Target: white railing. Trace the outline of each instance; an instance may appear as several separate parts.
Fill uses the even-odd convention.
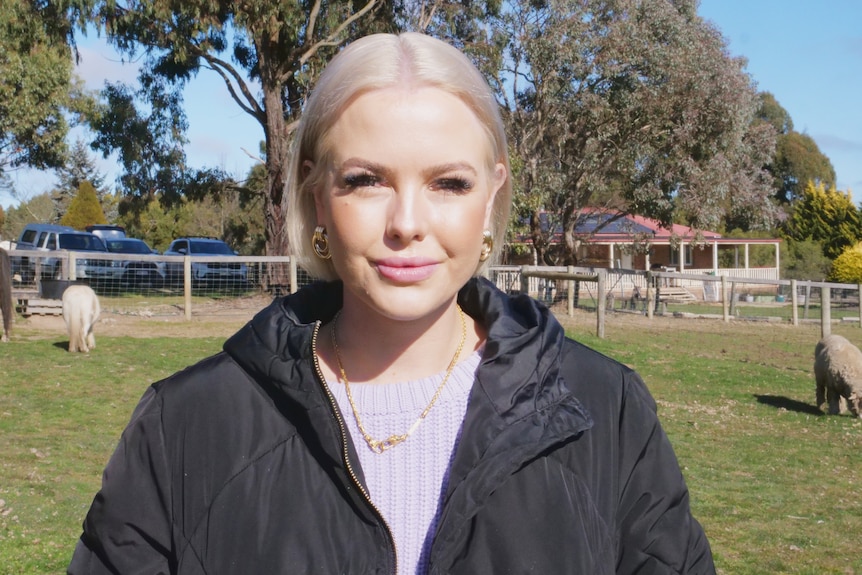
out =
[[[765,267],[761,268],[719,268],[716,275],[742,278],[746,278],[770,280],[776,280],[780,279],[779,269],[774,267]],[[686,271],[707,273],[713,270],[686,270]]]

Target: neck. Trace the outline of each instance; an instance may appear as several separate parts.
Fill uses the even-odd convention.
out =
[[[445,370],[453,358],[461,339],[461,320],[454,298],[451,303],[431,314],[411,321],[396,320],[376,314],[357,313],[358,308],[346,304],[337,320],[336,333],[340,359],[350,383],[392,383],[417,379],[430,376]],[[325,327],[326,333],[320,339],[319,351],[326,377],[334,380],[338,375],[338,364],[331,343],[332,322]],[[458,361],[465,359],[477,348],[482,339],[473,320],[464,314],[468,332]]]

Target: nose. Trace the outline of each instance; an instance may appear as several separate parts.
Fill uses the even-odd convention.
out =
[[[387,217],[387,237],[400,243],[407,244],[413,241],[421,241],[425,236],[430,215],[429,211],[430,207],[424,200],[421,186],[407,184],[396,188],[389,205]]]

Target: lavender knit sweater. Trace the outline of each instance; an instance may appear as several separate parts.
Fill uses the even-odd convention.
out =
[[[339,382],[327,382],[338,404],[349,432],[357,449],[361,466],[371,498],[386,520],[395,539],[398,564],[398,575],[421,575],[427,571],[427,552],[435,531],[440,497],[448,478],[449,467],[466,411],[469,394],[482,353],[478,350],[456,365],[438,400],[424,421],[406,441],[381,454],[372,452],[365,442],[358,428],[343,385]],[[366,430],[377,440],[407,431],[430,401],[444,376],[442,372],[429,378],[389,385],[351,383],[351,391]]]

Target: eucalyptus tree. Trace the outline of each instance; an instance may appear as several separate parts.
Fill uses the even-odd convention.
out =
[[[66,114],[77,111],[76,102],[85,96],[72,74],[73,60],[75,55],[73,31],[83,20],[85,14],[63,2],[16,0],[3,0],[0,4],[0,183],[7,182],[8,171],[25,166],[42,169],[61,166],[66,151],[65,140],[69,125]]]
[[[821,183],[828,187],[836,186],[836,174],[829,158],[821,152],[817,144],[809,135],[795,131],[791,116],[770,92],[761,92],[759,96],[760,104],[757,114],[758,118],[768,122],[776,128],[778,135],[774,157],[769,163],[768,169],[774,178],[775,196],[777,201],[787,207],[803,198],[807,184],[811,182],[815,184]]]
[[[814,139],[808,134],[792,131],[779,136],[776,147],[775,157],[770,167],[775,177],[776,197],[780,202],[793,204],[803,198],[807,184],[811,182],[831,187],[836,185],[836,174],[830,159],[822,153]]]
[[[510,0],[489,29],[488,44],[501,47],[499,71],[492,77],[506,113],[515,174],[517,216],[529,223],[529,234],[540,258],[551,259],[546,252],[550,234],[561,228],[565,242],[564,260],[574,260],[580,239],[574,231],[586,208],[644,215],[666,224],[680,218],[700,229],[718,226],[727,213],[746,214],[755,226],[769,221],[773,213],[769,175],[763,169],[774,148],[774,130],[767,122],[753,122],[758,100],[750,78],[744,71],[744,61],[730,57],[720,32],[697,16],[695,0]],[[547,226],[540,216],[544,211],[551,220]]]
[[[162,173],[181,177],[173,187],[156,179],[159,199],[171,199],[171,188],[183,190],[198,176],[187,172],[181,154],[185,129],[181,88],[202,69],[218,74],[238,107],[262,127],[266,148],[265,225],[267,254],[289,253],[284,226],[286,203],[283,193],[287,153],[291,136],[300,115],[309,88],[327,60],[350,39],[372,31],[392,29],[396,12],[389,0],[330,1],[302,0],[296,2],[205,0],[97,0],[94,18],[102,23],[108,39],[120,52],[139,59],[142,91],[133,94],[124,86],[110,86],[106,95],[109,105],[127,109],[129,126],[160,120],[163,132],[156,142],[163,154],[155,159],[173,167]],[[121,128],[103,115],[101,149],[123,146]],[[145,112],[127,107],[136,101],[144,101]],[[141,185],[130,187],[131,194],[146,195]],[[136,167],[152,166],[145,161],[137,161]],[[219,177],[210,170],[208,177]],[[150,203],[145,197],[142,206]]]

